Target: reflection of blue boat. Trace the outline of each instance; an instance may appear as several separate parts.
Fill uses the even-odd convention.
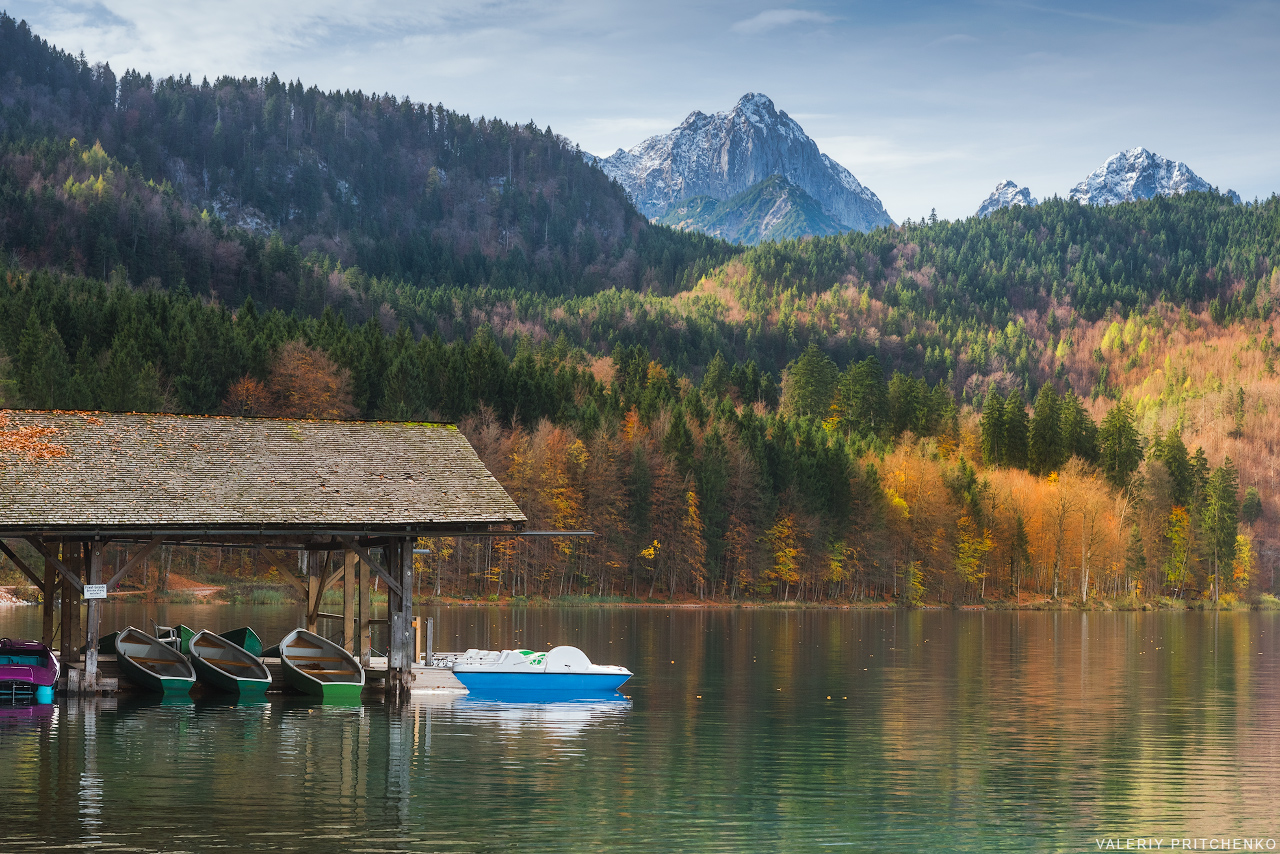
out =
[[[569,737],[578,735],[589,726],[621,722],[631,709],[631,702],[621,695],[616,693],[563,700],[548,700],[542,696],[530,702],[530,693],[524,693],[519,699],[509,698],[466,696],[451,702],[450,709],[472,721],[495,724],[506,730],[513,731],[527,728],[541,730],[552,736]]]
[[[486,651],[473,649],[455,660],[451,668],[459,681],[473,694],[523,696],[534,694],[560,698],[585,694],[598,696],[615,692],[632,674],[628,669],[618,666],[593,664],[580,649],[570,646],[558,646],[544,653],[525,650]]]

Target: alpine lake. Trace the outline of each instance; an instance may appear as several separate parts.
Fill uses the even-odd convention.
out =
[[[435,649],[581,647],[595,662],[625,665],[635,673],[618,698],[568,703],[494,702],[455,693],[416,693],[400,706],[368,698],[359,706],[326,706],[291,696],[254,704],[130,696],[60,701],[40,710],[0,707],[0,849],[7,852],[57,851],[541,852],[1090,851],[1129,848],[1216,850],[1224,840],[1275,851],[1280,829],[1280,614],[888,611],[782,608],[503,607],[481,605],[422,608],[434,621]],[[117,604],[106,605],[101,629],[181,623],[220,630],[251,624],[269,645],[300,622],[295,607]],[[39,637],[37,607],[0,609],[0,636]]]

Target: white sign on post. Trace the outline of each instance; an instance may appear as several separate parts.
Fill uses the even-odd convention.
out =
[[[107,589],[105,584],[86,584],[83,588],[83,599],[107,599]]]

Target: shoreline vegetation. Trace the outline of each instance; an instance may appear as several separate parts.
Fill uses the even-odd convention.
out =
[[[657,597],[649,598],[571,594],[559,596],[439,596],[415,593],[414,605],[442,605],[450,607],[642,607],[696,609],[791,609],[963,611],[1087,611],[1091,612],[1212,611],[1280,611],[1280,598],[1264,592],[1246,601],[1227,594],[1216,603],[1209,599],[1184,600],[1166,596],[1143,599],[1133,596],[1116,599],[1091,598],[1087,601],[1024,596],[1021,601],[994,599],[965,604],[879,599],[784,601],[773,599],[711,597],[702,599]],[[188,584],[165,593],[152,590],[127,590],[110,594],[109,601],[170,605],[203,604],[255,606],[302,605],[286,586],[245,584],[239,581],[223,585],[214,583],[198,584],[188,580]],[[30,585],[0,586],[0,605],[39,605],[39,591]],[[321,602],[326,605],[341,605],[341,591],[329,591]],[[386,606],[387,593],[375,590],[371,598],[375,609]]]
[[[652,224],[570,142],[547,129],[470,116],[436,105],[264,77],[207,81],[116,72],[60,50],[0,12],[0,466],[31,465],[22,431],[6,429],[6,408],[402,421],[453,421],[528,518],[530,531],[596,531],[594,538],[421,539],[420,593],[561,601],[573,593],[640,601],[888,602],[961,608],[1008,600],[1243,605],[1280,592],[1280,493],[1273,489],[1280,407],[1280,196],[1243,204],[1214,190],[1099,207],[1059,198],[953,222],[933,216],[871,231],[742,247]],[[166,582],[172,573],[231,586],[228,598],[248,601],[273,580],[265,561],[231,550],[164,549],[131,580],[177,599],[203,595]],[[118,568],[132,546],[123,544],[105,557]],[[0,558],[0,582],[22,578]]]

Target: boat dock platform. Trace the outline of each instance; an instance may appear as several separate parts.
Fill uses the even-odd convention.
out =
[[[410,692],[453,692],[462,693],[467,690],[448,668],[419,663],[412,666]],[[120,678],[118,663],[114,654],[101,654],[98,659],[97,695],[106,696],[137,691],[127,680]],[[384,693],[389,669],[386,657],[372,656],[366,669],[366,693]],[[63,695],[76,695],[85,693],[82,687],[84,662],[66,666],[58,684],[58,694]],[[271,674],[272,682],[267,694],[293,693],[284,681],[280,658],[262,658]],[[196,692],[203,690],[197,685]]]

